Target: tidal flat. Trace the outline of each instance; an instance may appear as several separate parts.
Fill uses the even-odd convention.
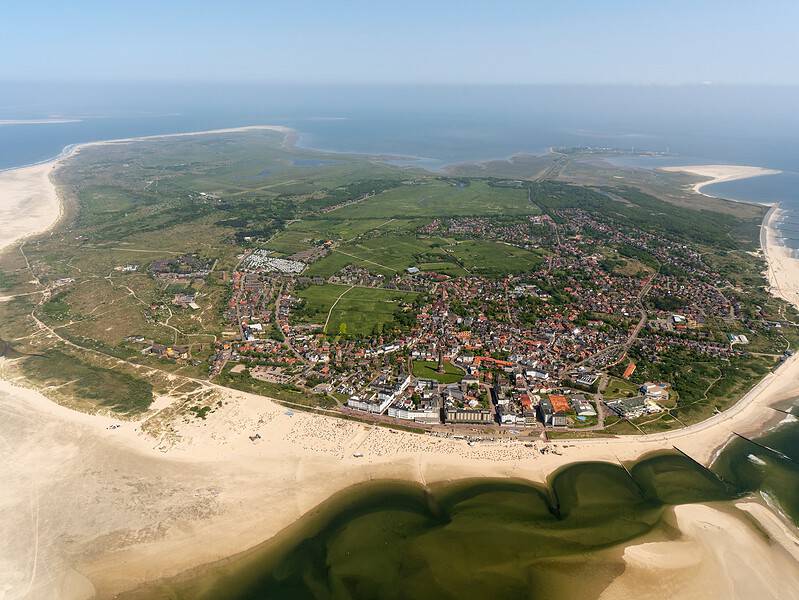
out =
[[[546,486],[519,480],[471,479],[425,487],[408,482],[378,481],[355,486],[337,494],[275,538],[237,556],[134,591],[122,598],[227,598],[239,600],[262,598],[595,598],[623,572],[622,549],[632,542],[678,540],[681,535],[668,518],[675,504],[708,503],[734,513],[732,501],[761,492],[774,499],[795,522],[799,514],[799,471],[795,463],[799,425],[791,419],[755,442],[738,439],[724,449],[709,470],[678,451],[651,454],[634,463],[583,462],[569,465],[552,474]]]

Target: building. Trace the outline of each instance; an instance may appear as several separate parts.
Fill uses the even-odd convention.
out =
[[[389,406],[388,411],[388,416],[399,419],[412,421],[420,423],[432,424],[440,422],[441,413],[439,404],[435,399],[423,400],[415,405],[408,399],[402,399]]]
[[[375,414],[382,414],[388,407],[392,401],[391,397],[380,399],[376,393],[368,399],[363,400],[357,396],[350,397],[347,402],[347,407]]]
[[[592,388],[598,381],[600,377],[600,374],[595,372],[584,372],[579,374],[574,378],[574,382],[578,385],[587,388]]]
[[[554,413],[552,404],[549,398],[543,397],[540,401],[538,406],[538,410],[539,418],[544,425],[550,424]]]
[[[549,379],[549,374],[545,372],[539,370],[533,369],[529,369],[525,371],[526,377],[546,381]]]
[[[631,398],[624,398],[605,403],[606,405],[620,416],[627,419],[639,417],[649,412],[646,399],[643,395]]]
[[[459,424],[489,424],[493,423],[493,417],[490,410],[486,409],[469,409],[447,408],[445,412],[445,419],[447,423]]]
[[[628,379],[632,376],[635,371],[637,366],[634,362],[630,362],[626,368],[623,374],[623,379]]]
[[[594,408],[591,403],[581,396],[573,397],[570,403],[572,408],[577,416],[588,417],[593,417],[597,416],[597,412]]]
[[[405,375],[404,379],[398,380],[393,386],[386,384],[386,378],[382,378],[378,384],[378,391],[367,400],[363,400],[357,396],[352,396],[347,402],[348,407],[376,414],[383,414],[386,410],[395,400],[399,398],[409,385],[411,379],[409,375]]]
[[[639,391],[648,398],[658,401],[659,400],[667,400],[669,397],[669,384],[665,383],[657,383],[647,382],[640,387]]]

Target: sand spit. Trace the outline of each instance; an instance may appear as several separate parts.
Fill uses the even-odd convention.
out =
[[[81,122],[83,119],[73,118],[46,118],[44,119],[0,119],[0,126],[26,125],[43,124],[60,124]]]
[[[98,141],[75,145],[73,148],[78,149],[93,146],[112,145],[117,144],[184,137],[190,137],[206,135],[214,135],[232,133],[241,133],[251,131],[262,131],[269,130],[279,132],[288,135],[294,133],[294,130],[288,127],[273,125],[254,125],[232,128],[228,128],[191,132],[167,134],[162,134]]]
[[[645,453],[676,446],[706,463],[734,432],[754,433],[775,421],[768,404],[799,395],[799,357],[792,357],[728,411],[684,430],[659,435],[551,443],[547,454],[511,441],[468,445],[464,441],[418,435],[297,411],[290,411],[268,399],[207,385],[224,403],[206,419],[169,417],[174,400],[161,399],[158,412],[145,418],[166,420],[172,435],[155,438],[141,431],[144,423],[87,415],[55,405],[39,392],[4,381],[0,383],[0,442],[4,457],[0,471],[0,539],[12,541],[0,547],[0,598],[103,598],[138,585],[235,554],[268,539],[339,490],[370,479],[400,479],[430,483],[469,477],[519,477],[540,482],[562,465],[584,460],[635,460]],[[786,564],[778,547],[764,547],[754,529],[711,507],[680,507],[674,512],[689,552],[675,568],[662,564],[659,552],[630,549],[630,573],[648,564],[653,573],[680,570],[695,590],[731,592],[717,587],[720,572],[745,573],[735,548],[756,548],[764,575]],[[10,245],[55,223],[59,215],[57,193],[49,176],[58,161],[0,173],[0,246]],[[799,266],[794,260],[769,273],[775,292],[782,294],[799,280]],[[264,129],[291,133],[283,127],[255,127],[99,142],[121,143],[170,137]],[[8,377],[7,363],[0,360],[0,378]],[[749,591],[742,581],[730,597]],[[649,598],[664,598],[663,590],[653,589]],[[768,243],[765,249],[770,263],[776,254]],[[634,585],[632,579],[621,577],[618,586]],[[70,148],[60,160],[86,146]]]
[[[655,542],[628,546],[624,552],[625,572],[612,583],[601,596],[599,600],[619,600],[631,598],[642,600],[751,599],[787,600],[799,598],[799,570],[796,565],[796,536],[791,532],[779,530],[779,537],[769,539],[753,534],[753,528],[745,519],[722,508],[707,505],[694,504],[677,506],[673,511],[673,522],[683,535],[678,541]],[[753,505],[760,518],[777,530],[782,522],[772,523],[773,515],[759,504],[746,503],[747,513]]]
[[[706,186],[718,183],[727,182],[754,177],[779,174],[781,171],[773,169],[752,166],[738,165],[691,165],[687,166],[662,167],[657,170],[668,172],[680,172],[689,173],[710,179],[693,185],[692,188],[694,192],[706,195],[701,190]]]

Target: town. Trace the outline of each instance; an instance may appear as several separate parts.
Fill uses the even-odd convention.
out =
[[[680,373],[653,373],[649,380],[638,362],[658,364],[663,353],[684,352],[717,362],[746,357],[753,330],[776,331],[783,325],[745,311],[730,281],[705,261],[699,248],[681,238],[624,223],[603,212],[566,207],[518,218],[456,216],[429,220],[408,236],[422,245],[433,239],[451,239],[453,244],[491,244],[525,253],[523,267],[482,274],[461,259],[440,269],[424,259],[388,274],[383,265],[339,249],[340,240],[319,238],[311,248],[290,254],[256,246],[244,249],[233,272],[222,274],[231,289],[224,313],[226,338],[217,342],[209,367],[209,377],[243,376],[274,386],[285,386],[324,401],[325,405],[351,417],[430,430],[468,426],[519,430],[611,431],[622,422],[641,432],[640,423],[681,421],[673,412],[680,394],[672,380]],[[178,259],[154,261],[148,268],[155,278],[187,282],[209,274],[213,260],[189,254]],[[189,348],[148,344],[142,351],[177,360],[189,358]],[[326,275],[314,272],[313,263],[344,255],[343,266]],[[171,302],[184,310],[198,309],[195,293],[180,293]]]

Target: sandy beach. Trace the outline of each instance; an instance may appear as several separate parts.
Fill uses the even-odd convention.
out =
[[[692,190],[696,193],[706,195],[701,190],[706,186],[718,183],[727,182],[754,177],[779,174],[782,171],[753,166],[737,165],[689,165],[687,166],[661,167],[657,170],[668,172],[682,172],[700,176],[708,179],[693,185]]]
[[[44,232],[56,223],[61,213],[61,205],[54,186],[50,181],[50,175],[57,161],[48,162],[12,170],[0,171],[0,248],[4,248],[27,236]]]
[[[0,358],[0,444],[4,453],[0,491],[0,539],[9,540],[0,551],[0,598],[106,598],[126,589],[238,553],[273,536],[334,493],[356,483],[383,477],[431,483],[475,476],[519,477],[542,483],[560,465],[587,460],[634,460],[648,452],[676,446],[705,464],[736,433],[756,433],[778,421],[769,404],[799,395],[799,356],[793,356],[726,412],[683,430],[649,436],[554,442],[550,454],[509,441],[467,445],[465,441],[407,433],[304,412],[290,411],[268,399],[207,384],[206,388],[225,401],[207,420],[176,418],[180,398],[160,397],[154,408],[137,422],[79,413],[55,404],[20,380],[9,381],[8,361]],[[785,579],[774,576],[774,570],[796,565],[790,553],[797,543],[794,531],[756,503],[747,513],[774,534],[768,544],[753,527],[717,508],[699,505],[677,507],[673,517],[684,537],[672,548],[631,545],[624,554],[629,569],[602,596],[608,598],[630,597],[638,590],[643,598],[750,598],[755,584],[760,597],[785,598]],[[58,161],[0,173],[0,248],[56,224],[60,213],[57,193],[49,176]],[[798,302],[799,262],[780,257],[767,232],[764,241],[773,291],[792,302]],[[654,583],[665,572],[673,583],[668,594]],[[100,143],[121,143],[172,136],[153,136]],[[765,565],[755,579],[746,565]],[[258,127],[289,133],[287,128]]]
[[[778,233],[774,226],[779,221],[782,211],[777,205],[770,209],[761,232],[761,245],[767,257],[767,274],[772,293],[779,296],[794,305],[799,306],[799,260],[792,255],[792,251],[779,243]]]

